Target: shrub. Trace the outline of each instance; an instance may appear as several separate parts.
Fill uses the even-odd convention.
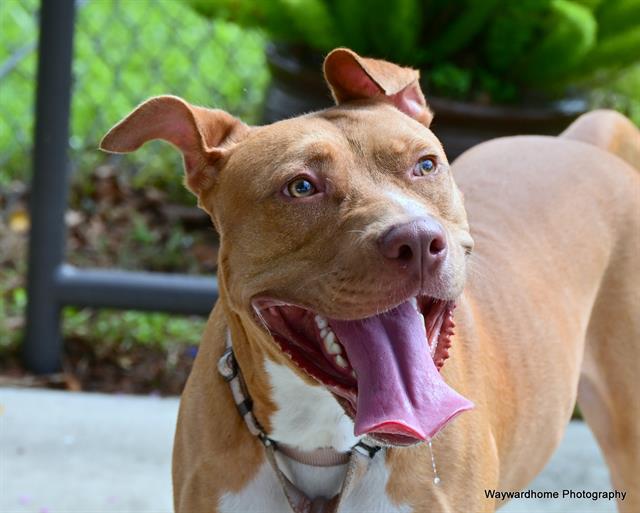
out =
[[[225,18],[249,27],[262,27],[273,41],[304,45],[323,53],[337,46],[349,46],[363,55],[376,56],[424,69],[430,88],[438,94],[475,100],[487,97],[499,102],[514,101],[531,94],[551,98],[564,94],[568,85],[589,82],[640,61],[640,2],[636,0],[443,0],[401,0],[391,3],[384,0],[264,0],[258,3],[251,0],[189,0],[193,8],[204,16]]]

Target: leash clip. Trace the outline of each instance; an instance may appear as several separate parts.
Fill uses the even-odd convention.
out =
[[[267,436],[267,435],[264,431],[260,431],[257,435],[257,436],[264,446],[266,448],[272,447],[277,450],[277,445],[275,441]]]
[[[371,459],[375,458],[376,453],[381,450],[381,446],[371,446],[367,444],[360,440],[356,445],[353,446],[353,450],[355,450],[367,456]]]

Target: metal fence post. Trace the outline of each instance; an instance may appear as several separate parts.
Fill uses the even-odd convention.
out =
[[[24,361],[31,370],[40,373],[54,372],[60,368],[62,341],[60,330],[60,306],[56,292],[56,276],[64,259],[65,235],[64,218],[68,193],[69,169],[68,151],[69,139],[69,120],[72,77],[72,64],[75,6],[74,0],[41,0],[35,131],[34,161],[31,192],[31,230],[29,248],[28,298],[26,336],[23,346]]]

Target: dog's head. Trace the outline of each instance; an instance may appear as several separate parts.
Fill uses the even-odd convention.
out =
[[[165,139],[182,151],[186,173],[185,182],[212,219],[220,235],[219,278],[229,307],[251,331],[262,333],[264,341],[290,357],[284,359],[300,375],[326,386],[355,420],[356,435],[366,433],[382,441],[400,445],[431,437],[451,418],[471,405],[447,386],[437,372],[446,358],[453,325],[452,310],[465,282],[466,256],[473,248],[461,195],[453,180],[443,148],[429,128],[432,116],[419,85],[417,71],[382,61],[362,58],[348,49],[336,49],[326,57],[324,71],[337,105],[330,109],[260,127],[249,127],[225,112],[192,106],[177,97],[156,97],[142,104],[107,134],[100,147],[110,152],[130,152],[151,139]]]

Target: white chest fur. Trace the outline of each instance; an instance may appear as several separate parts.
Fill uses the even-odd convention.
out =
[[[346,415],[330,393],[323,388],[307,385],[290,369],[267,360],[264,364],[272,385],[272,398],[278,409],[271,419],[272,429],[269,437],[304,450],[312,450],[322,447],[333,447],[339,451],[348,451],[359,439],[353,435],[353,422]],[[243,490],[236,494],[227,493],[221,497],[218,506],[220,513],[285,513],[290,509],[275,473],[269,464],[265,461],[256,475]],[[376,455],[364,477],[358,482],[341,507],[341,513],[369,512],[376,513],[410,513],[409,505],[393,505],[385,493],[389,472],[385,464],[384,453],[380,452]],[[317,467],[298,464],[290,460],[282,461],[282,469],[301,490],[311,498],[319,496],[330,497],[337,493],[344,477],[345,467]]]
[[[266,461],[251,482],[239,493],[227,493],[220,498],[218,507],[219,513],[285,513],[290,511],[290,507],[287,502],[279,482],[270,465]],[[373,460],[367,472],[346,499],[340,509],[340,513],[411,513],[411,509],[407,504],[399,505],[393,504],[385,493],[386,485],[389,477],[389,473],[384,461],[384,454],[379,453]],[[323,481],[325,476],[321,472],[316,475],[316,481]],[[313,480],[309,473],[303,481],[308,482]],[[327,469],[313,469],[322,471]]]
[[[347,451],[359,441],[353,433],[353,423],[330,393],[321,386],[310,386],[303,381],[288,367],[265,360],[265,368],[272,384],[271,396],[278,409],[271,419],[272,430],[269,436],[275,440],[309,451],[322,447],[333,447],[338,451]]]

